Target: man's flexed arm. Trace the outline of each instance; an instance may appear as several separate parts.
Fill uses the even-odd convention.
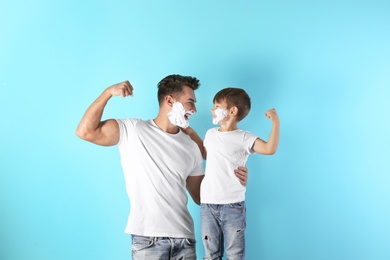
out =
[[[112,120],[101,121],[102,115],[105,107],[109,99],[114,96],[120,96],[124,97],[129,96],[133,96],[133,88],[128,80],[120,83],[113,85],[104,90],[103,92],[89,107],[82,118],[76,130],[76,135],[81,138],[92,143],[104,146],[109,146],[117,144],[119,141],[119,128],[118,124],[116,120]]]

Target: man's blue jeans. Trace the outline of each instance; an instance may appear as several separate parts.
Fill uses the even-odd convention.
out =
[[[228,260],[245,259],[245,240],[246,218],[246,211],[245,202],[238,202],[240,203],[224,204],[201,204],[201,226],[202,238],[205,251],[205,255],[204,259],[210,260],[213,259],[222,259],[224,251],[224,246],[226,249],[226,256]]]
[[[183,238],[157,237],[148,237],[138,236],[132,235],[132,260],[166,260],[170,259],[175,260],[196,260],[195,239]]]

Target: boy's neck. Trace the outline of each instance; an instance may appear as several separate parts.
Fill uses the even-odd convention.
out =
[[[237,130],[238,128],[238,122],[237,122],[234,120],[231,120],[224,122],[221,124],[220,125],[219,131],[221,132],[225,132]]]

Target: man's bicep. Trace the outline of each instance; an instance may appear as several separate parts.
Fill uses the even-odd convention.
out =
[[[111,119],[104,121],[100,122],[98,129],[98,133],[95,138],[92,142],[99,145],[106,146],[110,146],[118,144],[120,136],[120,132],[118,123],[115,119]]]

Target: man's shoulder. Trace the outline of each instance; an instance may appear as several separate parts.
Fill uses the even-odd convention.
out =
[[[143,120],[139,118],[123,118],[121,119],[116,119],[117,122],[122,133],[123,132],[131,132],[135,130],[136,129],[145,129],[152,126],[151,120]]]
[[[114,119],[119,123],[121,123],[125,125],[130,125],[128,124],[135,125],[141,123],[146,123],[150,120],[143,120],[139,118],[120,118],[118,119]]]

